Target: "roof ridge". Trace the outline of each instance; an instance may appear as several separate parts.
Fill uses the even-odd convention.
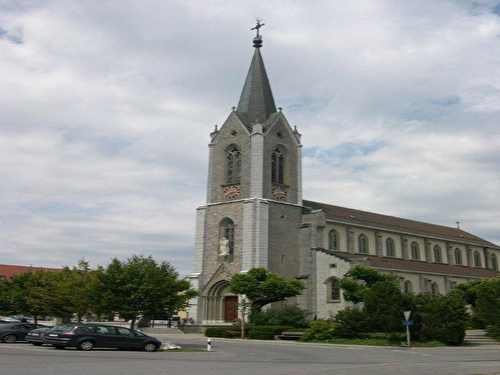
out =
[[[394,216],[356,209],[306,200],[304,200],[302,205],[306,207],[309,205],[316,209],[319,208],[326,212],[327,219],[335,220],[335,216],[342,220],[336,220],[350,223],[354,225],[382,227],[379,229],[385,229],[391,231],[407,231],[414,234],[427,235],[440,238],[445,237],[461,242],[471,242],[483,245],[498,247],[499,246],[482,238],[458,228],[451,227],[439,224],[436,224]]]

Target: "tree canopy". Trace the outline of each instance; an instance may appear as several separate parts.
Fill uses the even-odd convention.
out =
[[[115,258],[105,267],[99,267],[95,270],[90,270],[87,262],[81,260],[76,268],[65,267],[59,272],[43,271],[27,272],[14,276],[11,280],[0,282],[0,312],[8,314],[20,314],[34,316],[52,315],[67,320],[76,315],[79,320],[84,316],[94,314],[99,318],[105,315],[111,316],[117,311],[123,319],[130,320],[132,327],[139,315],[151,318],[157,315],[172,315],[177,311],[187,307],[189,299],[197,295],[187,280],[179,280],[177,271],[167,262],[157,263],[153,258],[142,255],[134,255],[126,261],[121,261]]]
[[[96,280],[95,289],[95,295],[97,299],[94,304],[96,309],[102,313],[108,313],[119,312],[121,317],[131,321],[132,328],[138,316],[154,317],[156,315],[168,313],[172,314],[176,311],[187,307],[189,300],[198,294],[191,287],[188,280],[179,280],[177,271],[167,262],[157,263],[151,256],[147,257],[143,255],[134,255],[124,262],[116,258],[105,268],[100,267],[95,273]]]
[[[234,293],[243,294],[249,299],[252,305],[252,313],[260,312],[265,305],[299,295],[305,287],[301,281],[294,279],[286,279],[271,272],[264,268],[253,268],[246,273],[234,275],[231,280],[231,289]]]

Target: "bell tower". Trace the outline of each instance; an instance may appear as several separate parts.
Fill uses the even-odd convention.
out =
[[[301,137],[297,130],[291,128],[281,109],[277,109],[261,53],[262,39],[260,28],[265,25],[258,20],[257,25],[251,30],[257,30],[253,41],[254,53],[239,101],[220,128],[216,127],[210,135],[207,192],[206,204],[197,208],[196,237],[194,271],[190,278],[193,285],[201,294],[191,303],[190,317],[202,324],[230,322],[237,318],[237,310],[231,308],[228,301],[234,301],[237,296],[231,293],[229,283],[231,276],[237,273],[246,272],[253,267],[264,267],[285,277],[294,278],[299,272],[299,228],[302,212]]]

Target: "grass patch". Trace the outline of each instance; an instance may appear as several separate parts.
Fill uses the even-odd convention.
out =
[[[308,341],[308,342],[323,343],[335,344],[348,345],[355,345],[378,346],[382,346],[399,347],[406,346],[406,341],[396,342],[385,339],[386,338],[371,337],[369,338],[335,338],[323,341],[319,340]],[[428,342],[411,342],[411,347],[446,347],[447,345],[443,343],[436,341],[430,341]]]

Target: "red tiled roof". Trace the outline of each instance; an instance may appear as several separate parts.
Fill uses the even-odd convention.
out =
[[[405,260],[397,258],[381,257],[363,254],[353,254],[342,252],[327,250],[321,250],[347,260],[360,260],[365,258],[369,261],[371,266],[377,268],[411,271],[423,273],[434,273],[451,275],[477,277],[495,277],[500,275],[500,273],[489,269],[479,268],[473,268],[465,266],[454,266],[442,263],[430,263],[423,261],[409,260]]]
[[[47,271],[58,272],[62,270],[62,268],[52,268],[40,267],[26,266],[10,265],[0,264],[0,276],[4,276],[8,279],[10,279],[14,276],[21,273],[26,272]]]
[[[427,223],[374,213],[353,209],[304,200],[303,206],[317,210],[320,209],[324,211],[328,220],[352,224],[353,225],[363,226],[408,233],[420,235],[428,237],[447,239],[489,247],[499,248],[499,246],[481,238],[457,228],[449,227]]]

